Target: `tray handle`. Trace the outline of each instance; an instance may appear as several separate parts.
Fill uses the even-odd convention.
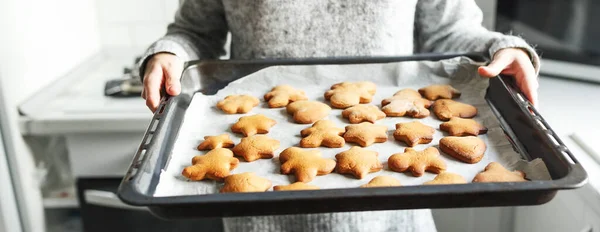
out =
[[[148,147],[152,140],[153,136],[156,132],[160,121],[163,115],[165,109],[168,103],[171,98],[171,96],[167,94],[163,94],[161,100],[146,131],[138,149],[134,156],[129,169],[124,178],[124,181],[129,181],[133,179],[136,175],[140,167],[144,160],[146,153]],[[160,92],[164,92],[164,90]]]

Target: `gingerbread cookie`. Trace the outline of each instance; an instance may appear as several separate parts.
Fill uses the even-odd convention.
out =
[[[233,153],[237,156],[243,157],[247,162],[251,162],[260,159],[268,159],[273,158],[274,151],[278,148],[280,144],[278,140],[272,139],[265,135],[253,135],[241,139],[241,142],[232,149]]]
[[[281,174],[288,174],[292,173],[296,175],[296,180],[305,183],[312,181],[317,175],[323,175],[331,173],[335,169],[336,164],[335,160],[322,158],[319,150],[314,149],[310,150],[306,150],[296,147],[290,147],[281,152],[279,158],[281,165]]]
[[[487,133],[487,128],[476,121],[472,119],[466,119],[458,117],[453,117],[448,121],[440,124],[440,130],[448,132],[452,136],[466,136],[470,135],[474,136]]]
[[[231,140],[229,135],[227,134],[220,134],[222,135],[212,136],[206,136],[204,137],[204,141],[198,145],[197,149],[200,150],[211,150],[217,148],[230,148],[234,146],[234,142]]]
[[[290,103],[295,101],[304,100],[308,99],[304,91],[296,89],[291,86],[287,85],[281,85],[274,87],[271,91],[264,95],[265,101],[268,101],[269,108],[277,108],[286,106]]]
[[[401,186],[401,184],[399,180],[390,176],[378,176],[374,178],[369,182],[366,184],[360,186],[364,188],[369,187],[390,187]]]
[[[332,107],[340,109],[344,109],[362,103],[371,103],[372,98],[376,91],[376,86],[374,83],[366,81],[362,81],[360,82],[344,82],[335,84],[331,86],[330,90],[326,91],[324,95],[325,99],[331,102]]]
[[[221,193],[238,192],[264,192],[271,188],[272,184],[270,180],[258,176],[252,172],[243,172],[245,173],[235,174],[225,177],[224,182],[224,187],[220,191]]]
[[[354,146],[348,150],[335,155],[337,162],[336,171],[341,174],[351,174],[359,179],[363,178],[369,173],[380,171],[383,167],[381,163],[378,159],[378,153],[374,151],[367,150],[358,146]]]
[[[396,129],[394,133],[394,137],[397,141],[401,141],[407,144],[408,146],[413,147],[419,144],[428,144],[433,140],[433,136],[435,132],[435,129],[429,126],[425,125],[418,121],[412,121],[414,122],[402,123],[396,123]]]
[[[439,119],[443,121],[447,121],[453,117],[472,118],[476,116],[478,112],[476,107],[465,103],[463,103],[448,99],[441,99],[436,101],[435,101],[432,107],[435,114]]]
[[[349,125],[345,127],[346,131],[343,136],[346,142],[351,142],[356,143],[363,147],[369,146],[374,143],[382,143],[387,141],[387,127],[383,125],[378,125],[367,122],[362,122],[364,123]]]
[[[355,124],[360,123],[365,121],[373,123],[378,120],[385,118],[386,114],[382,111],[375,105],[360,104],[347,108],[342,111],[342,116],[350,121],[350,123]]]
[[[282,185],[274,186],[273,189],[275,191],[287,191],[306,190],[316,190],[321,189],[317,186],[316,186],[304,183],[305,182],[295,182],[295,183],[287,185]]]
[[[521,171],[510,171],[505,168],[500,164],[496,162],[490,162],[485,168],[485,170],[477,174],[474,178],[472,182],[522,182],[527,181],[525,178],[525,174]]]
[[[345,129],[336,127],[335,123],[331,121],[327,120],[320,120],[315,123],[309,128],[303,129],[301,132],[301,136],[304,137],[300,142],[300,147],[307,148],[313,148],[321,146],[333,148],[337,148],[342,147],[345,143],[345,139],[340,135],[344,135]]]
[[[217,103],[217,107],[227,114],[243,114],[249,112],[253,108],[259,104],[259,99],[253,96],[249,95],[229,95],[222,100]]]
[[[264,134],[268,133],[270,128],[276,124],[275,120],[269,118],[262,114],[255,114],[257,115],[246,116],[240,117],[238,121],[234,124],[233,124],[231,128],[232,132],[236,133],[240,133],[247,137],[257,134]]]
[[[411,171],[414,176],[419,177],[423,175],[426,170],[433,173],[440,173],[446,169],[446,164],[441,158],[438,150],[434,147],[430,147],[422,151],[418,151],[412,148],[406,148],[404,153],[396,153],[389,157],[388,162],[388,167],[393,171],[400,172]]]
[[[481,139],[477,137],[473,136],[462,137],[454,136],[448,136],[440,139],[439,143],[439,147],[441,151],[463,162],[472,164],[477,163],[482,159],[487,148],[485,142]]]
[[[313,123],[319,120],[324,118],[328,115],[331,110],[329,106],[321,102],[315,101],[302,100],[300,101],[296,101],[287,105],[286,109],[288,113],[293,115],[294,121],[301,124],[308,124]]]
[[[453,173],[445,172],[443,172],[439,174],[432,180],[424,183],[422,184],[427,185],[448,184],[464,184],[468,182],[461,176],[457,174]]]
[[[233,157],[233,153],[229,149],[223,148],[216,148],[203,155],[193,157],[192,162],[192,166],[189,166],[183,169],[182,174],[184,176],[191,180],[203,180],[207,178],[220,181],[225,177],[228,176],[230,171],[237,167],[239,160]]]
[[[430,100],[445,99],[450,99],[457,98],[461,96],[461,92],[453,87],[449,85],[431,85],[426,87],[425,87],[418,90],[419,93],[425,98]]]
[[[388,116],[393,117],[402,117],[404,116],[416,118],[424,118],[430,115],[430,113],[428,109],[431,105],[431,101],[423,98],[421,96],[418,92],[412,89],[404,89],[395,93],[392,97],[382,100],[382,109],[384,113]]]

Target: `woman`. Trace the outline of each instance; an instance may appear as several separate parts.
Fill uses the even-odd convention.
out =
[[[399,55],[427,52],[451,52],[488,51],[493,60],[489,65],[478,69],[481,76],[493,77],[501,73],[514,76],[519,87],[533,104],[537,104],[537,76],[540,65],[538,56],[533,48],[520,38],[486,30],[482,25],[482,12],[473,0],[306,0],[302,1],[282,0],[186,0],[178,11],[174,23],[170,24],[166,35],[151,45],[140,64],[141,73],[144,78],[144,90],[142,95],[148,107],[154,111],[160,101],[160,89],[164,85],[168,94],[177,95],[181,89],[179,80],[184,61],[205,58],[217,58],[226,53],[223,49],[228,31],[232,35],[231,58],[241,59],[295,57],[376,56]],[[223,223],[227,231],[436,231],[430,210],[404,210],[400,211],[385,211],[254,217],[225,218]]]

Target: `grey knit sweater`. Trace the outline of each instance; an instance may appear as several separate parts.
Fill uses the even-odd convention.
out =
[[[501,48],[515,47],[528,50],[534,66],[539,70],[539,59],[535,51],[521,38],[488,31],[482,25],[482,12],[473,0],[272,0],[186,0],[177,13],[174,23],[170,24],[166,35],[151,45],[140,64],[153,54],[160,52],[170,52],[186,60],[205,58],[217,58],[225,53],[224,46],[227,34],[231,33],[230,57],[240,59],[286,57],[367,56],[402,55],[424,52],[440,52],[487,51],[492,55]],[[224,223],[226,231],[431,231],[436,231],[430,210],[404,210],[400,211],[389,211],[258,217],[225,218]]]

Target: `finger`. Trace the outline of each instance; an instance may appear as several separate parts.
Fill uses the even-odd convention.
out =
[[[154,112],[158,106],[160,99],[160,91],[161,85],[163,81],[163,77],[162,68],[158,65],[153,65],[150,71],[144,81],[145,86],[144,88],[146,95],[146,105]]]
[[[181,90],[180,77],[183,67],[178,63],[176,64],[172,64],[171,66],[163,68],[165,74],[166,80],[166,90],[169,95],[173,95],[174,96],[179,94]]]
[[[141,95],[141,97],[145,100],[146,99],[145,88],[146,87],[142,88]]]
[[[478,68],[478,71],[481,76],[488,77],[494,77],[498,75],[505,69],[514,61],[514,57],[503,53],[499,53],[488,66],[483,66]]]
[[[519,61],[518,65],[522,70],[516,76],[517,80],[517,84],[524,94],[527,99],[531,102],[536,108],[538,104],[538,92],[539,84],[538,79],[536,76],[535,71],[533,67],[530,63],[522,63],[525,62],[530,62],[528,61]]]

